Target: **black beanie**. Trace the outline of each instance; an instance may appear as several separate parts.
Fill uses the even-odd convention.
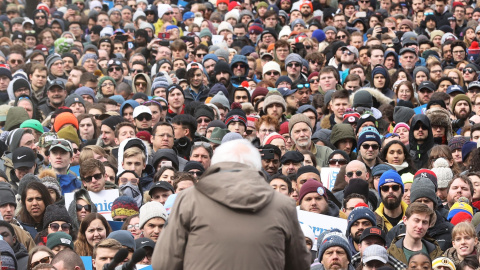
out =
[[[197,169],[203,173],[205,170],[205,169],[201,163],[196,161],[188,161],[185,166],[183,170],[185,172],[187,172],[193,169]]]
[[[371,115],[367,115],[369,116],[363,116],[358,120],[355,133],[358,134],[359,130],[363,123],[368,122],[373,122],[375,124],[375,128],[378,128],[378,124],[376,118]]]
[[[74,65],[75,66],[77,66],[78,60],[76,56],[72,53],[68,52],[66,52],[61,55],[62,59],[66,57],[69,57],[73,59]]]
[[[210,120],[214,120],[214,114],[213,109],[206,105],[202,104],[195,109],[194,114],[194,118],[197,119],[202,116],[204,116],[210,119]]]
[[[353,98],[353,106],[354,108],[359,107],[365,107],[369,108],[373,107],[373,99],[371,94],[367,90],[363,90],[359,89],[361,90],[356,91]]]
[[[46,207],[45,214],[44,213],[43,223],[44,229],[48,228],[48,227],[51,222],[58,221],[63,221],[72,224],[72,220],[65,207],[57,204],[53,204]]]
[[[229,73],[231,77],[232,76],[232,72],[229,65],[224,61],[218,61],[215,66],[214,69],[214,74],[216,75],[221,71],[222,71]]]
[[[245,128],[247,128],[247,117],[245,113],[241,108],[241,106],[239,103],[235,102],[234,102],[231,107],[232,109],[226,116],[224,122],[225,120],[225,124],[227,127],[228,129],[228,125],[232,122],[240,122],[244,124]]]
[[[116,125],[122,122],[127,121],[121,116],[111,116],[106,119],[102,121],[102,125],[106,125],[112,129],[114,132],[115,130]]]
[[[350,180],[348,184],[345,188],[343,192],[344,194],[344,198],[353,193],[359,194],[364,196],[367,200],[368,199],[369,189],[368,182],[362,179],[358,178],[354,178]]]
[[[320,176],[320,172],[314,167],[309,165],[307,166],[303,166],[298,169],[297,174],[297,178],[303,174],[306,173],[314,173]]]

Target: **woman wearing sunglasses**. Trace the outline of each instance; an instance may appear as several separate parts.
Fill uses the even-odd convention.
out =
[[[74,230],[78,231],[80,224],[85,218],[88,214],[97,212],[97,209],[94,203],[92,202],[88,192],[84,189],[80,189],[74,193],[74,200],[70,204],[68,211],[69,214],[72,218],[71,223],[74,229]]]
[[[46,208],[43,220],[43,230],[37,234],[34,240],[37,245],[46,245],[48,235],[55,232],[61,231],[70,235],[74,241],[76,238],[76,232],[73,228],[72,224],[72,220],[69,214],[64,206],[56,204],[52,204]]]
[[[37,246],[30,250],[28,258],[28,270],[32,269],[36,266],[43,263],[50,263],[55,255],[48,247],[44,246]]]

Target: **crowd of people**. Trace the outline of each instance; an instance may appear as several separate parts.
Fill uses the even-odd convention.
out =
[[[0,233],[1,269],[41,270],[86,269],[81,256],[90,256],[94,270],[110,268],[116,254],[125,255],[120,261],[152,266],[156,269],[224,269],[419,270],[474,270],[479,268],[480,196],[480,7],[475,1],[419,0],[299,0],[179,1],[163,0],[41,0],[8,0],[0,2]],[[338,222],[331,228],[309,226],[297,217],[298,210],[329,216]],[[113,190],[120,195],[107,207],[94,198]]]

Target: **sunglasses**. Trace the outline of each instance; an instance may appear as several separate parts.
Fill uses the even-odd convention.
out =
[[[43,16],[36,16],[35,19],[44,19],[47,17]]]
[[[189,171],[188,173],[193,176],[193,175],[200,176],[203,174],[201,171]]]
[[[152,120],[152,116],[149,114],[141,114],[135,118],[138,120],[141,121],[147,120],[148,121]]]
[[[211,122],[211,120],[209,119],[197,119],[197,123],[199,124],[203,123],[202,122],[207,124]]]
[[[358,1],[361,3],[369,3],[371,1]]]
[[[78,148],[74,148],[73,150],[74,154],[76,154],[80,151],[79,150]]]
[[[32,262],[30,265],[30,267],[31,269],[40,264],[49,263],[50,263],[51,257],[52,256],[46,256],[35,262]]]
[[[371,147],[373,150],[377,150],[379,149],[379,145],[378,144],[372,145],[366,144],[362,144],[362,148],[366,150],[370,149]]]
[[[342,53],[350,56],[350,55],[354,54],[350,51],[346,50],[345,49]]]
[[[114,70],[117,71],[121,71],[121,68],[119,67],[112,67],[108,69],[108,72],[113,72]]]
[[[11,59],[8,61],[13,64],[17,63],[18,64],[22,64],[23,62],[23,60]]]
[[[319,81],[318,77],[317,79],[312,79],[308,82],[313,83],[318,83]]]
[[[76,204],[76,210],[78,211],[82,211],[80,210],[85,209],[85,211],[90,212],[91,212],[91,205],[86,204],[88,205],[86,205]]]
[[[292,67],[301,67],[301,64],[299,63],[290,63],[286,66],[289,67],[291,68]]]
[[[306,84],[299,84],[297,85],[297,89],[308,88],[310,87],[310,84],[308,83],[304,83]]]
[[[164,13],[164,15],[172,15],[174,13],[172,12],[168,12]]]
[[[306,47],[304,48],[308,50],[312,49],[313,46],[309,45],[303,46]]]
[[[464,68],[463,71],[464,74],[468,72],[469,73],[473,74],[475,72],[473,68]]]
[[[93,177],[94,178],[96,179],[94,180],[98,180],[97,181],[101,179],[102,178],[102,174],[100,173],[96,174],[95,174],[91,176],[84,177],[83,180],[84,181],[87,183],[91,182]]]
[[[271,76],[276,76],[280,75],[280,73],[275,71],[269,71],[271,72],[267,72],[264,74]]]
[[[395,192],[399,191],[401,187],[400,185],[394,185],[388,186],[385,185],[381,186],[381,191],[383,192],[387,192],[391,189]]]
[[[330,159],[329,162],[330,165],[345,165],[347,164],[347,160],[345,159]]]
[[[197,57],[203,57],[208,54],[205,53],[203,54],[196,54]],[[198,66],[197,65],[197,67],[198,67]]]
[[[346,35],[340,35],[342,36],[337,36],[337,39],[342,39],[346,38]]]
[[[138,86],[144,86],[144,87],[148,84],[145,82],[136,82],[135,85]]]
[[[137,69],[131,69],[130,72],[132,73],[136,73],[134,72],[139,73],[143,73],[143,70]]]
[[[362,171],[358,170],[354,172],[347,172],[346,175],[347,177],[352,178],[354,174],[358,177],[362,175],[363,173]]]
[[[57,231],[61,228],[61,230],[65,232],[65,231],[69,231],[71,228],[71,224],[67,223],[64,223],[60,225],[61,224],[55,223],[50,223],[49,225],[50,229],[51,229],[56,232]]]
[[[168,108],[168,106],[161,106],[162,110],[167,110]]]
[[[232,66],[233,69],[238,68],[246,68],[246,65],[244,64],[237,64]]]

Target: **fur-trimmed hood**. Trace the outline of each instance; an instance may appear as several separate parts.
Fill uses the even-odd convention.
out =
[[[430,121],[431,126],[440,126],[445,127],[446,138],[448,141],[452,137],[453,131],[452,133],[452,128],[450,116],[449,112],[445,109],[441,108],[431,108],[425,112]]]
[[[353,104],[354,97],[355,93],[359,90],[365,90],[369,92],[372,96],[373,100],[373,107],[374,107],[378,108],[380,105],[387,104],[391,103],[393,100],[385,95],[379,90],[375,88],[366,86],[359,89],[355,92],[350,95],[350,104]]]

